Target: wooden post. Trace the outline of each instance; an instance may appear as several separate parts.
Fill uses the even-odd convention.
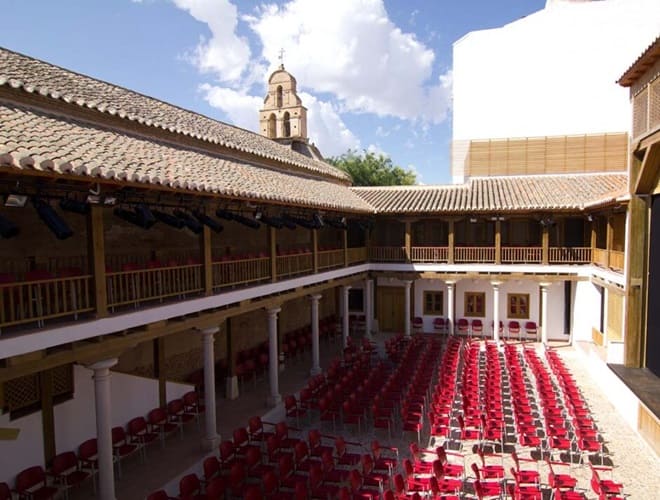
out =
[[[495,264],[501,264],[501,222],[498,217],[495,223]]]
[[[548,225],[542,225],[542,265],[549,265],[549,229]]]
[[[87,221],[88,233],[88,258],[90,273],[93,277],[94,289],[94,298],[96,310],[96,316],[100,318],[108,316],[108,305],[104,240],[103,207],[96,205],[91,205]]]
[[[365,241],[366,261],[369,262],[370,260],[371,251],[370,253],[371,244],[371,233],[370,231],[367,227],[365,230]],[[346,232],[347,230],[343,231]]]
[[[51,369],[39,372],[39,381],[41,392],[42,429],[43,433],[44,462],[49,465],[56,453],[56,448],[54,422],[53,393],[53,377]]]
[[[454,260],[455,236],[455,223],[453,219],[448,221],[448,264],[454,264]]]
[[[275,227],[269,227],[269,241],[270,255],[271,277],[271,281],[276,283],[277,279],[277,233]]]
[[[343,240],[344,258],[344,267],[348,267],[349,265],[348,244],[348,238],[347,231],[343,231],[343,235],[342,236]]]
[[[318,229],[312,229],[312,235],[313,257],[313,270],[314,274],[317,274],[319,269],[318,264]]]
[[[165,361],[165,346],[164,337],[153,339],[152,347],[153,345],[153,376],[158,379],[159,407],[165,407],[167,403],[166,378]]]
[[[406,261],[410,261],[412,256],[411,253],[411,248],[412,244],[411,239],[411,221],[405,221],[405,238],[404,242],[405,250],[405,257]]]
[[[203,276],[204,292],[207,297],[213,294],[213,267],[212,254],[211,235],[211,231],[209,227],[203,224],[203,230],[200,236],[200,245]]]
[[[596,216],[593,214],[592,218],[590,230],[590,236],[591,258],[590,260],[593,264],[595,261],[595,252],[597,240],[597,223]]]
[[[645,364],[645,340],[647,336],[646,318],[645,309],[654,305],[644,305],[644,299],[647,294],[647,284],[644,278],[648,271],[648,242],[649,232],[648,219],[650,206],[649,201],[633,195],[630,200],[628,207],[626,230],[626,241],[628,242],[626,250],[626,291],[624,333],[624,366],[641,369]],[[633,158],[633,162],[639,161]]]
[[[232,322],[230,317],[225,320],[226,330],[226,345],[227,367],[227,377],[233,377],[236,373],[236,357],[234,351],[234,343],[232,337]]]
[[[607,218],[606,246],[607,261],[606,265],[608,269],[610,267],[611,257],[611,253],[613,245],[613,217],[610,213]]]

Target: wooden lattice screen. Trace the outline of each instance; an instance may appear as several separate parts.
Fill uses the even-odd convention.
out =
[[[9,412],[24,411],[28,411],[32,409],[37,409],[41,403],[41,388],[39,378],[39,373],[33,374],[13,379],[4,383],[4,403],[5,407]],[[73,393],[74,389],[73,374],[73,364],[67,364],[52,369],[53,391],[53,397],[66,396]]]

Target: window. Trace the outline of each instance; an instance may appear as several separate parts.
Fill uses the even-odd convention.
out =
[[[268,123],[268,127],[267,134],[269,138],[276,138],[276,118],[274,114],[269,115]]]
[[[285,112],[284,114],[283,123],[283,137],[290,137],[291,135],[290,116],[289,112]]]
[[[507,294],[508,312],[508,318],[525,319],[529,319],[529,294]]]
[[[282,86],[278,86],[276,90],[276,106],[277,108],[281,108],[283,104],[283,91]]]
[[[443,291],[424,291],[423,297],[423,301],[424,306],[423,311],[424,315],[443,315]]]
[[[464,315],[470,317],[485,317],[485,292],[465,292],[465,300]]]

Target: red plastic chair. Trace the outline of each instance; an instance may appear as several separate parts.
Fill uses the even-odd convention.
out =
[[[293,395],[287,395],[284,399],[285,412],[286,418],[295,418],[297,427],[300,427],[300,416],[308,416],[307,410],[300,408],[297,401],[296,397]]]
[[[179,482],[179,496],[180,500],[206,500],[206,495],[202,495],[202,488],[201,483],[197,475],[193,473],[182,476]]]
[[[140,444],[129,443],[129,442],[123,427],[118,426],[111,429],[113,452],[118,468],[118,477],[121,478],[122,473],[121,464],[122,460],[140,451]]]
[[[209,484],[214,478],[219,477],[221,472],[221,468],[219,460],[214,456],[210,456],[205,458],[203,462],[203,479],[204,483]]]
[[[157,433],[149,431],[148,428],[147,423],[144,417],[139,416],[130,420],[127,426],[128,432],[131,442],[138,443],[141,447],[143,457],[146,461],[146,445],[157,442],[159,436]]]
[[[12,496],[10,488],[8,484],[3,482],[1,483],[0,484],[0,500],[12,500]]]
[[[27,498],[37,500],[49,500],[54,498],[58,492],[58,488],[53,486],[48,486],[45,472],[41,466],[32,466],[20,472],[16,477],[16,491],[20,498]]]
[[[224,500],[226,496],[227,482],[225,478],[220,477],[216,477],[207,484],[206,489],[206,494],[207,500]]]
[[[538,332],[538,328],[536,323],[533,321],[527,321],[525,324],[525,333],[527,338],[532,337],[534,338],[531,340],[536,340]]]
[[[80,445],[78,449],[78,458],[82,468],[89,470],[92,477],[94,491],[96,491],[95,474],[98,469],[98,460],[97,439],[93,438],[87,440]]]
[[[175,497],[170,497],[166,492],[166,491],[161,489],[157,491],[153,492],[146,497],[146,500],[175,500]]]
[[[78,459],[73,451],[69,451],[56,455],[53,459],[50,473],[53,477],[53,481],[56,485],[61,486],[65,489],[65,497],[68,498],[68,490],[73,487],[78,486],[85,480],[90,477],[91,473],[87,471],[82,470]]]
[[[483,334],[483,324],[481,320],[479,319],[473,319],[471,322],[471,329],[472,335],[478,336],[482,336]]]
[[[447,324],[444,318],[440,317],[434,319],[433,323],[434,331],[439,334],[446,334],[447,332]]]
[[[467,336],[469,333],[469,325],[468,320],[464,318],[460,318],[457,323],[457,334],[459,335],[463,335]]]
[[[189,391],[182,396],[184,407],[184,412],[193,415],[196,421],[199,429],[199,418],[200,414],[204,412],[205,408],[200,402],[198,393],[195,391]]]
[[[412,321],[412,325],[413,329],[417,332],[421,332],[423,328],[423,318],[421,317],[414,317]]]
[[[165,437],[178,431],[179,426],[169,421],[167,411],[163,408],[154,408],[147,414],[147,420],[151,428],[151,430],[157,432],[161,441],[161,446],[165,446]]]
[[[509,338],[517,336],[519,339],[520,337],[520,325],[518,321],[513,320],[508,322],[508,336]]]
[[[335,439],[335,456],[337,461],[337,465],[353,467],[359,463],[361,459],[361,455],[362,454],[347,450],[349,445],[362,447],[360,443],[346,441],[343,437],[340,436]]]
[[[194,421],[197,417],[196,413],[186,412],[185,405],[182,397],[168,402],[167,407],[167,414],[170,422],[178,427],[180,431],[181,438],[183,438],[183,426],[187,423]]]

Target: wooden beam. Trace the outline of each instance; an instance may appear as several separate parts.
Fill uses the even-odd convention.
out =
[[[270,258],[271,278],[271,282],[277,282],[277,230],[273,227],[269,227],[269,240]]]
[[[546,225],[542,225],[542,265],[549,265],[549,227]]]
[[[98,205],[91,205],[89,214],[87,218],[88,258],[89,272],[93,276],[94,290],[94,298],[96,310],[96,316],[100,318],[108,316],[108,301],[107,292],[104,238],[103,207]]]
[[[348,231],[344,231],[342,232],[342,236],[344,255],[344,267],[348,267],[349,265],[348,244],[348,234],[347,236]]]
[[[56,454],[55,429],[54,420],[53,393],[53,378],[52,371],[49,369],[39,372],[39,379],[41,398],[41,412],[42,422],[43,440],[44,462],[49,465]]]
[[[613,245],[614,230],[613,225],[613,215],[609,214],[607,218],[606,240],[607,258],[607,267],[609,268],[611,260],[611,253]]]
[[[227,371],[227,377],[233,377],[236,373],[236,358],[234,350],[234,341],[232,335],[232,317],[225,318],[226,336],[226,349]]]
[[[498,217],[498,219],[495,223],[495,264],[501,264],[501,222]]]
[[[204,293],[207,297],[213,294],[213,269],[211,231],[209,227],[203,224],[203,230],[200,236],[200,243],[201,259],[203,266],[203,277]]]
[[[412,236],[411,231],[411,221],[409,220],[404,221],[405,227],[404,245],[405,249],[405,257],[407,261],[410,261],[412,256],[411,253],[412,242],[411,240]]]
[[[452,218],[448,222],[448,264],[454,264],[455,234],[455,222]]]
[[[634,194],[647,194],[653,192],[657,185],[660,167],[660,138],[659,141],[651,145],[646,149],[643,160],[641,164],[639,172],[634,189]]]
[[[314,274],[318,274],[319,265],[318,264],[318,229],[312,229],[312,239],[313,261],[313,270]]]

